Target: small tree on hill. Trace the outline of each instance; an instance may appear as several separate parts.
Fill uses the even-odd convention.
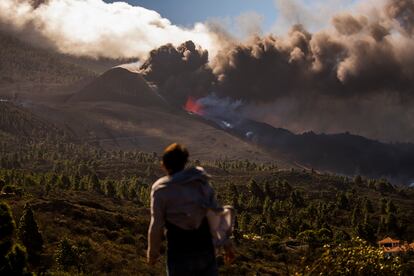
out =
[[[68,239],[64,238],[64,239],[60,241],[56,252],[56,261],[60,268],[65,271],[69,271],[71,267],[76,265],[77,260],[75,251]]]
[[[68,176],[64,175],[61,175],[59,183],[60,188],[66,190],[70,188],[71,184],[71,182]]]
[[[2,189],[6,184],[4,180],[2,179],[0,179],[0,192]]]
[[[75,243],[72,242],[66,238],[63,238],[59,243],[57,250],[55,254],[56,261],[62,271],[70,271],[75,267],[78,273],[86,272],[87,263],[90,261],[92,250],[92,246],[88,240],[82,240]]]
[[[305,206],[305,202],[300,192],[295,190],[296,191],[292,191],[290,197],[290,201],[293,207],[301,207]]]
[[[262,198],[263,196],[263,192],[257,183],[254,179],[251,179],[248,184],[248,189],[251,194],[256,197]]]
[[[90,179],[90,186],[93,191],[100,193],[102,193],[102,189],[98,176],[95,174],[93,174]]]
[[[396,213],[397,211],[397,209],[392,200],[389,200],[387,203],[386,208],[386,212],[389,213]]]
[[[18,244],[14,244],[12,249],[7,256],[8,261],[9,265],[8,271],[6,270],[4,275],[32,275],[32,273],[28,272],[27,271],[27,254],[25,249],[22,245]]]
[[[347,210],[349,207],[349,202],[347,197],[344,192],[340,193],[338,197],[338,201],[337,205],[339,209]]]
[[[26,251],[24,247],[18,244],[14,243],[13,237],[15,230],[15,224],[9,207],[6,203],[0,202],[0,275],[33,275],[27,271],[27,256]]]
[[[363,183],[362,177],[359,175],[357,175],[354,179],[354,183],[359,186],[361,186]]]
[[[31,259],[38,257],[38,256],[42,250],[43,244],[43,240],[42,236],[40,232],[31,207],[29,203],[26,203],[22,216],[19,222],[18,233],[19,238],[27,250],[29,255],[29,259],[33,260]]]
[[[0,256],[5,257],[12,247],[13,245],[13,234],[15,230],[15,224],[13,219],[11,213],[9,206],[6,204],[1,202],[0,205]]]
[[[105,192],[107,196],[115,198],[117,195],[115,186],[113,182],[113,181],[108,180],[107,182],[106,180],[105,187]]]
[[[373,213],[374,212],[374,208],[371,201],[368,199],[366,199],[365,202],[365,207],[364,205],[365,210],[369,213]]]

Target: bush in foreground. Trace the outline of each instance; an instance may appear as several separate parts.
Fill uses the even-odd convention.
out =
[[[300,275],[385,275],[402,275],[402,264],[399,257],[386,257],[381,249],[376,247],[371,246],[366,242],[359,238],[355,238],[351,242],[339,245],[334,247],[330,245],[324,246],[324,252],[320,258],[312,265],[306,268],[303,274],[297,274]]]

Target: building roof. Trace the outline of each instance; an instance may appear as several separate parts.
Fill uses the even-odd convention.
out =
[[[382,244],[393,243],[397,243],[401,242],[399,240],[395,240],[390,237],[387,237],[377,243]]]

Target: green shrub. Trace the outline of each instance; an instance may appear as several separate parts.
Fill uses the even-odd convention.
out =
[[[306,268],[303,274],[298,273],[298,275],[380,275],[402,275],[402,264],[399,257],[386,257],[383,252],[382,249],[368,245],[368,243],[359,238],[355,238],[351,242],[334,246],[328,245],[324,246],[324,254],[310,266]]]

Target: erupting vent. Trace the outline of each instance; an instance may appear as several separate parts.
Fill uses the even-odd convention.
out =
[[[194,98],[190,96],[187,100],[186,105],[185,103],[184,109],[189,112],[203,116],[204,114],[202,105],[198,103],[197,99]]]

